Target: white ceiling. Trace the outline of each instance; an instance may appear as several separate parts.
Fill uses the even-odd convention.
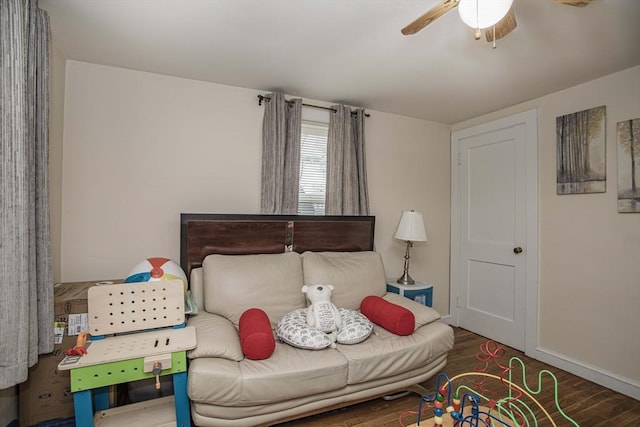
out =
[[[414,36],[402,36],[400,29],[437,4],[437,0],[40,0],[40,6],[49,12],[55,46],[69,59],[219,83],[264,91],[281,90],[288,94],[315,100],[347,104],[450,124],[535,98],[640,64],[640,0],[596,0],[582,8],[558,4],[548,0],[514,0],[514,6],[518,27],[492,49],[489,43],[472,39],[474,30],[462,23],[454,9]]]

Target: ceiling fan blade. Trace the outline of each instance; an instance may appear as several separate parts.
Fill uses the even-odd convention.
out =
[[[502,38],[508,34],[516,28],[517,24],[516,18],[512,6],[507,13],[499,22],[495,24],[495,39],[497,40]],[[490,27],[485,30],[485,35],[487,42],[494,42],[494,27]]]
[[[407,35],[413,35],[444,14],[458,5],[458,0],[443,0],[442,4],[437,5],[408,25],[401,30],[402,34]]]
[[[569,5],[573,6],[582,7],[586,6],[593,0],[553,0],[557,3]]]

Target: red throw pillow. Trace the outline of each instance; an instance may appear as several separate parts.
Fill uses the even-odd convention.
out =
[[[275,348],[275,341],[270,321],[267,315],[263,310],[256,308],[252,308],[245,311],[241,316],[239,320],[239,332],[242,351],[247,358],[254,360],[260,360],[268,358],[273,352]]]
[[[415,318],[413,313],[409,310],[405,308],[387,301],[380,297],[376,296],[368,296],[362,301],[360,309],[362,313],[372,322],[398,335],[403,336],[412,334],[415,328]]]

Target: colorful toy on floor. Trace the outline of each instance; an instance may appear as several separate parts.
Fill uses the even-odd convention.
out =
[[[418,422],[412,426],[423,427],[505,426],[510,427],[538,426],[540,419],[546,419],[553,426],[557,426],[555,419],[535,397],[542,393],[542,380],[545,375],[549,377],[553,386],[555,409],[565,425],[580,426],[561,409],[558,399],[558,385],[556,377],[548,370],[538,371],[538,387],[532,390],[527,383],[525,363],[517,357],[510,357],[508,366],[502,365],[498,359],[504,355],[505,349],[491,340],[482,346],[476,358],[484,363],[484,367],[477,369],[473,372],[462,373],[450,378],[444,373],[438,374],[436,381],[436,390],[434,394],[421,396],[418,409]],[[424,405],[433,405],[433,418],[421,420]],[[499,369],[498,375],[488,372],[491,362]],[[522,385],[517,384],[514,380],[514,376],[518,371],[521,375]],[[472,378],[471,385],[462,384],[460,380],[467,377]]]

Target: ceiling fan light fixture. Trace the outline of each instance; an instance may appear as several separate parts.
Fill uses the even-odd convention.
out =
[[[490,27],[499,22],[507,13],[512,6],[513,0],[459,0],[458,6],[458,10],[461,20],[470,27],[476,29],[482,29]]]

